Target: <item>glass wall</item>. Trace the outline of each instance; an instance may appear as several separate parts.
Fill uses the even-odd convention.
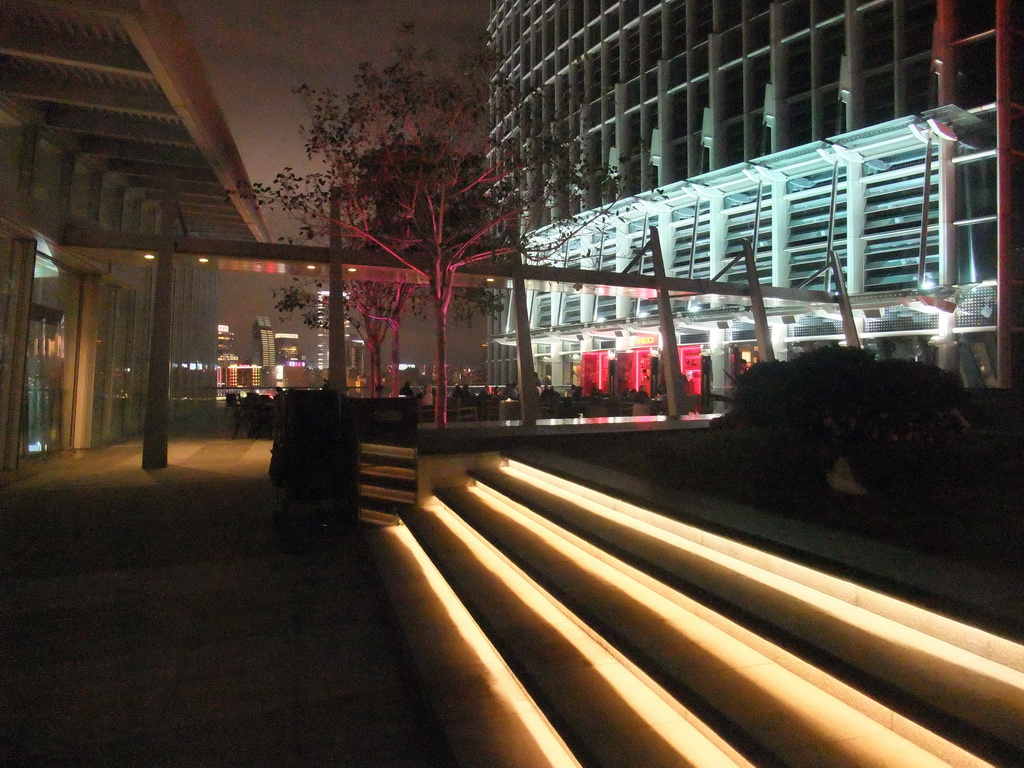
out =
[[[100,306],[99,331],[97,340],[92,432],[94,439],[105,440],[121,438],[136,432],[139,428],[140,418],[138,385],[142,380],[140,364],[137,359],[136,328],[137,324],[136,311],[137,298],[135,292],[118,285],[107,283],[100,286]]]
[[[72,274],[44,256],[37,255],[34,269],[32,299],[29,318],[29,332],[25,387],[25,421],[22,444],[25,453],[34,454],[65,448],[69,427],[69,410],[71,398],[69,373],[73,370],[73,360],[69,358],[67,340],[74,338],[78,304],[78,281]]]

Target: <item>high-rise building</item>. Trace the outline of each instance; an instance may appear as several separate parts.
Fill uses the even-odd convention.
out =
[[[230,362],[237,362],[237,356],[234,349],[234,334],[228,325],[217,324],[217,351],[219,363],[227,361],[228,358],[234,357]]]
[[[747,283],[743,242],[752,245],[758,282],[782,289],[840,290],[829,253],[837,255],[861,344],[880,355],[925,359],[957,373],[969,387],[1024,387],[1024,143],[1024,4],[1007,0],[699,0],[492,0],[490,30],[503,73],[546,122],[568,122],[583,139],[585,150],[618,172],[619,199],[594,197],[587,225],[551,253],[551,264],[595,270],[654,272],[650,252],[635,258],[655,226],[668,277]],[[622,385],[642,388],[652,351],[663,345],[653,298],[600,293],[582,284],[572,292],[530,294],[530,313],[536,368],[556,384],[598,387],[615,356]],[[672,298],[675,330],[692,391],[700,389],[701,357],[711,357],[715,386],[727,388],[736,369],[761,357],[749,305],[708,289]],[[790,301],[768,310],[775,358],[847,337],[834,304]],[[494,326],[489,379],[494,384],[514,379],[514,313],[508,311]],[[517,140],[507,115],[493,125],[498,139]]]
[[[321,328],[316,331],[316,348],[315,367],[320,370],[327,370],[329,362],[329,348],[327,332]]]
[[[299,349],[299,335],[296,333],[282,332],[274,333],[274,338],[276,350],[276,362],[280,365],[303,362],[304,358]]]
[[[276,353],[275,336],[269,318],[265,316],[257,316],[253,324],[252,333],[252,364],[261,366],[265,368],[272,368],[276,363]]]

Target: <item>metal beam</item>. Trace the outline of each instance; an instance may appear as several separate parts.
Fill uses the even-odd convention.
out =
[[[153,76],[135,47],[117,40],[53,34],[52,30],[24,24],[10,17],[0,29],[0,53],[19,58],[59,65],[151,80]]]
[[[105,169],[109,172],[122,174],[129,176],[186,182],[190,184],[215,185],[220,194],[224,195],[224,187],[219,181],[216,175],[208,167],[200,168],[193,166],[170,166],[166,164],[151,162],[141,159],[128,159],[116,157],[108,157],[103,161]]]
[[[84,108],[79,106],[58,104],[47,109],[45,123],[49,127],[77,134],[85,134],[112,139],[132,141],[150,141],[176,146],[193,147],[194,143],[180,122],[172,122],[124,113],[113,114],[101,110]]]
[[[130,90],[106,85],[60,82],[41,75],[29,75],[0,70],[0,92],[26,99],[79,106],[166,119],[176,119],[178,115],[161,91]]]
[[[95,155],[145,161],[187,168],[208,168],[209,164],[200,151],[193,147],[160,145],[143,141],[129,140],[90,136],[83,136],[79,142],[80,148],[83,153]]]
[[[519,269],[528,290],[549,290],[570,293],[626,293],[647,298],[656,298],[658,287],[655,276],[523,264]],[[175,252],[230,260],[311,264],[327,264],[329,260],[328,248],[321,246],[188,237],[175,239]],[[61,242],[67,247],[94,248],[108,252],[122,251],[129,255],[158,248],[161,239],[152,235],[73,228],[68,228]],[[367,250],[345,249],[343,258],[346,265],[360,270],[360,279],[376,279],[403,282],[420,282],[424,281],[384,254]],[[715,283],[707,279],[695,280],[665,277],[664,286],[671,296],[719,296],[732,299],[747,300],[750,291],[745,283]],[[512,289],[513,268],[507,264],[479,262],[456,272],[457,285]],[[759,289],[763,300],[767,303],[835,304],[835,296],[824,291],[796,289],[763,285]]]

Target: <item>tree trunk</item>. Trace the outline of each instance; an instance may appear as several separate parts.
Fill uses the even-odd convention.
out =
[[[391,393],[392,397],[398,397],[400,389],[399,376],[399,356],[400,352],[399,337],[399,333],[400,327],[398,323],[393,323],[390,328],[392,336],[391,337]]]
[[[381,384],[381,357],[380,340],[375,338],[372,343],[366,343],[369,358],[369,375],[370,397],[377,397]]]
[[[446,327],[447,303],[435,300],[435,306],[437,326],[437,344],[435,364],[436,371],[435,424],[439,429],[445,427],[447,416],[447,390],[448,382],[446,340]]]

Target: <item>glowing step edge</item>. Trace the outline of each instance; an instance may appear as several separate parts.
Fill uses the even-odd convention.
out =
[[[489,675],[488,688],[507,703],[509,711],[515,713],[545,759],[548,768],[582,768],[579,763],[525,689],[503,660],[407,527],[397,526],[385,530],[412,558],[418,567],[424,581],[445,611],[447,616]]]
[[[644,722],[680,755],[680,766],[697,768],[755,767],[656,683],[624,658],[612,645],[604,641],[581,620],[514,565],[452,510],[434,496],[425,508],[436,515],[452,534],[459,538],[480,564],[496,576],[543,622],[575,646],[578,651],[592,662],[595,669],[622,700]]]
[[[826,743],[845,756],[844,765],[892,766],[894,754],[899,754],[900,766],[985,766],[989,764],[855,690],[840,681],[596,547],[483,484],[468,489],[491,508],[514,519],[559,552],[659,616],[705,653],[710,663],[717,663],[743,677],[770,700],[783,707],[810,739]],[[750,651],[760,655],[761,661],[749,663]]]

